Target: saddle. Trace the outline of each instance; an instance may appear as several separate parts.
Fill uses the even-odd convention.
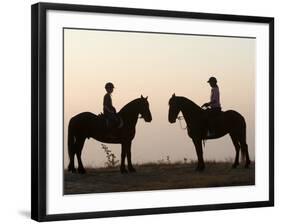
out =
[[[203,124],[204,130],[204,136],[206,136],[206,138],[211,138],[216,136],[217,135],[217,131],[219,127],[219,121],[222,114],[222,111],[218,110],[216,111],[208,109],[206,110],[205,111],[205,115],[203,120],[204,126]]]
[[[120,116],[116,115],[116,117],[113,117],[115,118],[106,115],[102,113],[100,114],[99,115],[100,119],[104,120],[104,121],[106,128],[106,129],[110,129],[110,130],[114,129],[118,129],[122,128],[124,124],[123,120]]]

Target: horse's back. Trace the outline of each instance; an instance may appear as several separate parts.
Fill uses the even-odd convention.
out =
[[[80,113],[72,117],[71,120],[78,120],[89,119],[93,119],[98,117],[98,116],[90,112],[84,112]]]
[[[94,114],[90,112],[82,112],[72,117],[69,122],[69,128],[68,130],[73,132],[76,135],[80,135],[85,137],[89,137],[91,132],[94,130],[92,129],[97,129],[97,130],[102,128],[101,120],[98,115]]]
[[[227,111],[222,111],[223,114],[228,116],[239,117],[244,119],[244,117],[238,112],[234,110],[225,110]]]
[[[80,125],[84,125],[88,126],[85,124],[89,123],[88,124],[93,122],[94,121],[98,119],[98,116],[90,112],[84,112],[80,113],[72,117],[69,122],[69,126],[75,125],[73,126]]]
[[[237,125],[240,126],[240,125],[245,126],[246,124],[245,118],[238,112],[234,110],[228,110],[223,112],[223,117],[225,120],[225,122],[229,123],[235,126]]]

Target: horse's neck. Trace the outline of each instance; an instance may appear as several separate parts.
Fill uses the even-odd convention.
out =
[[[201,119],[203,111],[201,108],[191,101],[187,99],[183,98],[181,100],[181,111],[185,119],[187,124],[190,125],[191,125],[200,119]]]
[[[139,113],[137,109],[137,106],[135,101],[132,101],[126,105],[120,110],[118,114],[122,117],[123,120],[128,122],[129,123],[133,125],[135,125],[138,119],[138,115]]]

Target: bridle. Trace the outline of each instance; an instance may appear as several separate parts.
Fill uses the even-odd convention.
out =
[[[183,116],[179,116],[175,119],[179,120],[180,127],[183,131],[184,130],[188,128],[187,125],[184,127],[183,128],[182,120],[184,120],[184,117]]]
[[[187,123],[185,127],[183,125],[182,121],[184,120],[184,116],[179,116],[175,119],[178,120],[179,120],[180,127],[182,130],[186,130],[188,128]]]

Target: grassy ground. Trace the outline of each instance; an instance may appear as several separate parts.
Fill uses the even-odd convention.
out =
[[[71,173],[67,171],[64,171],[64,194],[94,193],[115,192],[169,189],[196,188],[211,187],[230,186],[253,185],[255,184],[255,167],[254,162],[249,169],[243,168],[241,164],[236,170],[231,168],[232,163],[224,162],[206,162],[206,169],[202,172],[196,172],[195,169],[196,164],[192,163],[182,164],[151,164],[135,165],[137,172],[135,173],[121,174],[118,167],[114,168],[106,168],[88,169],[86,174]]]

